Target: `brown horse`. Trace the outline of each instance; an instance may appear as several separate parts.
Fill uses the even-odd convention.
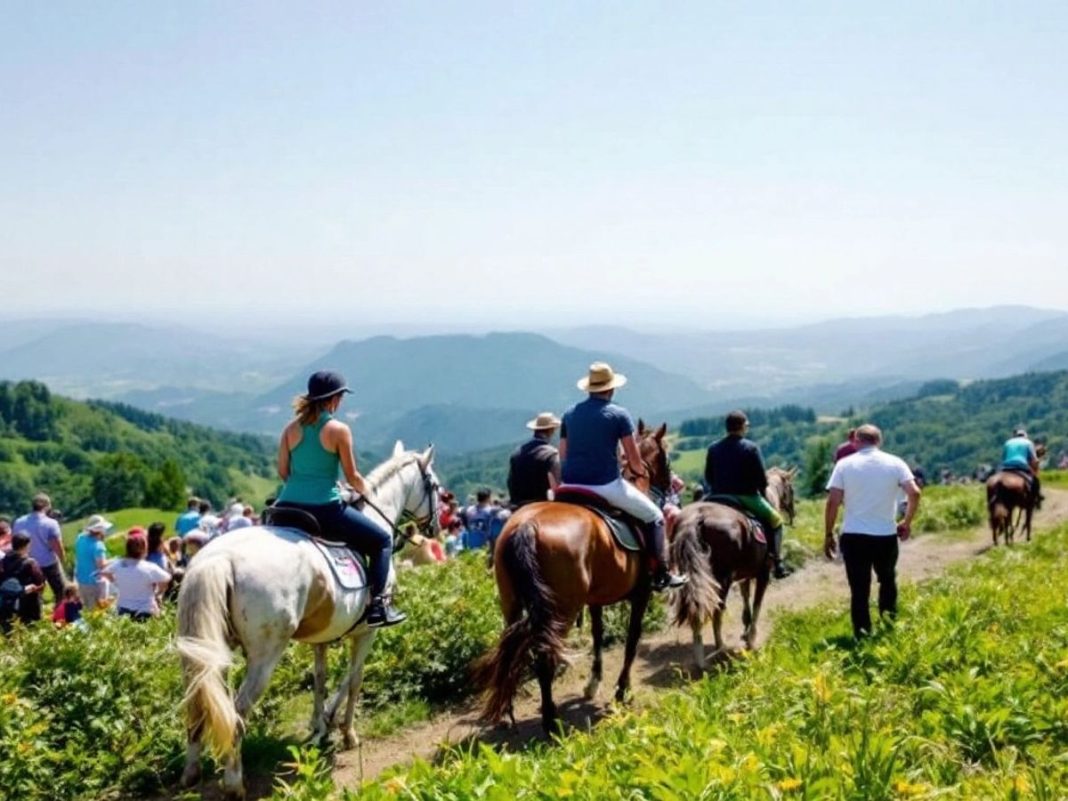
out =
[[[759,539],[745,514],[729,506],[713,502],[698,502],[684,508],[676,525],[671,550],[677,568],[689,574],[691,580],[674,596],[675,624],[690,626],[693,633],[693,651],[696,668],[703,669],[705,662],[702,628],[707,618],[712,617],[716,654],[724,650],[721,629],[723,608],[732,583],[740,580],[743,600],[744,643],[749,650],[755,646],[760,609],[770,576],[771,563],[767,543]],[[767,471],[768,487],[765,495],[769,502],[793,521],[794,513],[793,471],[775,467]],[[755,580],[756,586],[752,606],[750,602],[751,583]]]
[[[591,676],[584,693],[587,699],[594,698],[602,677],[603,607],[629,599],[631,608],[624,660],[615,698],[624,701],[630,685],[630,673],[651,592],[650,575],[645,554],[620,549],[602,518],[584,507],[561,502],[543,502],[524,506],[509,519],[496,542],[494,564],[505,626],[497,646],[475,666],[475,680],[489,692],[483,719],[497,723],[506,713],[514,725],[513,700],[531,657],[540,687],[542,723],[547,734],[556,728],[556,707],[552,698],[552,681],[564,657],[564,638],[583,608],[589,605],[594,657]],[[666,424],[652,431],[639,421],[637,442],[646,474],[634,482],[644,491],[669,491],[670,473],[665,440]]]
[[[987,480],[986,489],[989,520],[994,545],[998,544],[999,536],[1004,535],[1005,545],[1011,545],[1022,521],[1027,541],[1031,541],[1031,534],[1033,511],[1033,503],[1030,486],[1026,477],[1016,472],[1004,470],[995,473]]]

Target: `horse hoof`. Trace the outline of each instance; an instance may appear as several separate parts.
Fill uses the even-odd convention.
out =
[[[342,731],[342,741],[344,749],[349,750],[359,747],[360,739],[356,733],[351,727],[349,729]]]
[[[180,783],[183,788],[190,788],[198,784],[201,778],[201,770],[199,764],[195,766],[187,767],[184,771],[181,778]]]

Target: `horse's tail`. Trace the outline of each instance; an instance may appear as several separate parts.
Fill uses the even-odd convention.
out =
[[[552,676],[564,658],[564,641],[566,622],[557,619],[554,594],[541,572],[537,557],[536,539],[537,529],[532,521],[519,526],[497,551],[496,555],[525,614],[504,629],[496,647],[477,662],[473,671],[476,685],[489,691],[483,716],[486,721],[496,722],[508,711],[523,676],[528,654],[547,661]]]
[[[700,514],[682,514],[676,526],[671,547],[671,555],[676,568],[689,576],[689,581],[675,592],[673,601],[675,624],[680,626],[688,624],[703,624],[720,605],[720,586],[712,574],[710,558],[711,552],[701,537],[702,521]]]
[[[228,558],[203,558],[186,574],[179,596],[177,649],[181,659],[186,685],[186,692],[182,702],[188,730],[196,739],[200,739],[218,759],[224,760],[232,754],[236,736],[242,724],[225,680],[225,672],[232,662],[232,654],[228,643],[231,629],[229,611],[234,582],[232,565]]]

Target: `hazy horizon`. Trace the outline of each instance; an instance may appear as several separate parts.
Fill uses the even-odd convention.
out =
[[[1068,308],[1068,122],[1063,83],[1068,65],[1068,4],[1043,2],[946,7],[911,1],[893,6],[694,3],[504,7],[494,3],[284,6],[153,5],[52,3],[7,8],[0,31],[1,167],[0,295],[17,311],[220,320],[236,329],[326,321],[322,327],[442,326],[523,329],[594,324],[722,329],[779,326],[835,318],[1020,303]]]

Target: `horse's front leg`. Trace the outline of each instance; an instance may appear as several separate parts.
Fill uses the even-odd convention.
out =
[[[716,580],[719,585],[719,602],[712,615],[714,643],[714,654],[720,654],[726,649],[722,637],[722,619],[731,584],[732,577],[729,574],[725,576],[715,576]]]
[[[635,589],[631,602],[631,610],[624,656],[624,661],[618,681],[615,697],[617,702],[625,701],[630,689],[630,674],[633,662],[636,656],[638,643],[641,635],[644,615],[650,599],[651,590],[647,580],[643,580],[643,584]]]
[[[1033,511],[1033,507],[1029,506],[1026,511],[1025,519],[1026,541],[1031,542]]]
[[[751,603],[751,579],[745,579],[740,583],[739,588],[743,603],[743,611],[742,615],[743,629],[743,640],[747,633],[752,623],[753,613]]]
[[[591,629],[593,638],[593,660],[590,678],[584,690],[584,697],[588,700],[592,700],[596,697],[603,674],[603,665],[602,658],[604,627],[603,622],[603,608],[599,606],[590,606]]]
[[[314,657],[313,680],[313,708],[309,728],[311,741],[317,743],[325,742],[329,728],[323,714],[326,678],[326,666],[327,646],[323,644],[312,645]]]
[[[353,725],[356,704],[362,682],[363,668],[377,632],[377,629],[368,629],[352,638],[351,647],[350,668],[347,680],[347,701],[344,716],[340,726],[344,747],[348,749],[355,748],[360,742]]]

